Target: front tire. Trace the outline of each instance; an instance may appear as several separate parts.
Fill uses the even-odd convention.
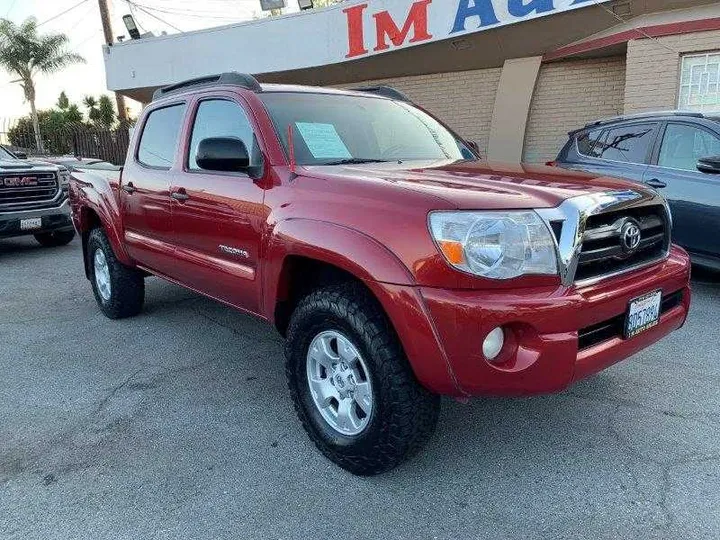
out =
[[[145,294],[144,277],[140,271],[122,264],[116,257],[104,231],[99,227],[90,232],[87,244],[87,254],[90,272],[90,280],[97,303],[104,315],[111,319],[119,319],[137,315],[142,309]]]
[[[58,231],[42,233],[38,233],[34,235],[35,240],[44,247],[58,247],[67,245],[75,238],[75,230],[70,230],[68,231]]]
[[[297,414],[310,438],[324,455],[339,466],[357,475],[376,475],[396,467],[417,452],[433,433],[439,413],[440,399],[417,382],[396,335],[382,309],[366,289],[360,283],[346,282],[331,285],[313,292],[300,301],[290,320],[285,351],[288,384]]]

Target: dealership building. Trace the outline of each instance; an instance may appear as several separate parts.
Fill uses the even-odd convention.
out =
[[[107,87],[146,104],[156,88],[178,81],[228,71],[252,72],[260,81],[348,87],[385,84],[396,87],[468,139],[478,142],[482,155],[491,160],[541,162],[554,158],[569,131],[597,118],[655,110],[683,109],[720,112],[720,2],[707,0],[351,0],[326,8],[186,33],[131,40],[105,48]]]

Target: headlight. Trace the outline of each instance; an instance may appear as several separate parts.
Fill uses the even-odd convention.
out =
[[[70,174],[69,170],[65,168],[61,168],[58,173],[59,182],[61,188],[66,189],[69,187]]]
[[[430,213],[429,220],[430,231],[445,259],[453,266],[463,271],[487,278],[498,279],[507,279],[528,274],[558,274],[555,243],[550,230],[539,216],[533,211],[459,211],[455,212],[439,211]]]

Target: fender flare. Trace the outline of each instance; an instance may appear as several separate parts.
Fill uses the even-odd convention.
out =
[[[272,231],[265,255],[265,270],[263,274],[263,312],[271,318],[277,299],[282,296],[281,287],[281,274],[286,258],[290,256],[300,256],[330,264],[346,271],[366,283],[374,281],[402,285],[415,285],[414,279],[407,267],[389,250],[377,240],[357,230],[333,223],[318,220],[302,218],[290,218],[276,224]]]
[[[91,218],[91,213],[95,214],[105,232],[117,258],[125,265],[134,265],[134,261],[129,255],[123,243],[122,219],[117,196],[118,184],[113,185],[103,177],[90,173],[77,173],[73,176],[72,217],[76,229],[83,236],[83,250],[86,251],[86,244],[87,234],[92,227],[95,219]]]
[[[426,388],[438,393],[457,395],[461,392],[443,346],[440,342],[420,294],[415,290],[416,283],[410,271],[395,254],[377,240],[357,230],[333,223],[303,218],[291,218],[280,222],[273,228],[265,255],[262,288],[263,292],[262,309],[268,320],[274,320],[276,302],[285,296],[282,272],[288,257],[299,256],[330,264],[347,272],[363,282],[381,305],[398,335],[417,378]]]

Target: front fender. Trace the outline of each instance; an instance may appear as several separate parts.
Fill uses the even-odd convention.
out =
[[[73,222],[77,231],[82,235],[88,232],[99,223],[103,228],[117,258],[124,264],[133,265],[133,260],[126,251],[123,241],[122,216],[117,195],[119,188],[119,180],[105,177],[99,174],[86,172],[73,172],[70,183],[70,198]]]
[[[397,334],[418,380],[427,388],[437,393],[457,395],[461,393],[445,352],[410,271],[389,249],[373,238],[359,231],[337,224],[315,220],[298,218],[282,221],[273,228],[264,259],[265,265],[263,276],[263,310],[268,319],[273,320],[277,300],[283,297],[283,270],[286,258],[292,256],[299,256],[333,265],[362,280],[382,306]]]

